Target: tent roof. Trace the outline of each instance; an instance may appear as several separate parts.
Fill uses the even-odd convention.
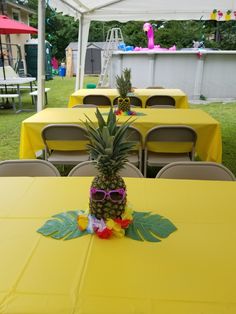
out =
[[[225,14],[230,9],[233,13],[236,9],[236,0],[178,0],[179,1],[171,0],[147,0],[149,2],[137,0],[50,0],[49,5],[57,9],[57,11],[79,18],[80,14],[84,14],[89,20],[117,20],[124,22],[131,20],[182,20],[193,19],[197,20],[202,19],[210,19],[211,12],[215,9],[219,10]],[[235,17],[232,12],[232,18]]]

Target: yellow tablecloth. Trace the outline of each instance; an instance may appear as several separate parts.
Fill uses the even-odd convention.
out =
[[[216,120],[203,111],[198,109],[180,109],[176,110],[164,109],[140,109],[137,111],[146,114],[142,116],[136,116],[133,125],[139,129],[144,136],[150,128],[158,125],[177,124],[182,124],[192,126],[197,132],[198,138],[196,148],[198,154],[202,160],[221,162],[222,154],[221,132],[220,125]],[[41,138],[41,131],[44,126],[51,123],[76,123],[81,124],[81,120],[85,120],[85,113],[92,121],[96,122],[95,112],[95,108],[83,108],[79,109],[63,108],[48,108],[30,117],[22,122],[20,146],[20,158],[35,158],[35,153],[45,147]],[[123,116],[119,116],[119,121],[126,121],[127,117]],[[108,112],[109,109],[101,108],[102,113]]]
[[[148,97],[155,95],[167,95],[171,96],[175,99],[177,108],[188,108],[188,98],[186,94],[182,91],[179,89],[135,89],[134,91],[134,95],[138,97],[142,100],[143,107],[145,107],[145,104]],[[117,89],[80,89],[71,95],[69,100],[68,107],[72,107],[75,105],[84,103],[83,102],[83,98],[87,95],[95,95],[93,94],[101,95],[105,95],[109,97],[112,102],[118,96],[118,92]]]
[[[0,310],[1,314],[59,314],[118,314],[122,313],[167,314],[236,314],[236,252],[235,248],[236,238],[236,182],[227,182],[143,179],[126,179],[129,200],[136,211],[151,211],[167,217],[177,226],[178,230],[159,243],[138,242],[127,238],[119,239],[102,240],[90,235],[68,241],[50,239],[39,234],[35,231],[53,215],[64,211],[88,208],[88,189],[92,178],[64,178],[0,178],[0,237]]]

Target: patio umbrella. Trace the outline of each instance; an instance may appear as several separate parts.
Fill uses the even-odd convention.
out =
[[[4,34],[35,34],[38,32],[37,29],[27,25],[27,24],[22,23],[12,19],[4,15],[0,15],[0,35],[1,35]],[[2,47],[1,36],[0,37],[0,49],[2,62],[3,70],[3,74],[5,80],[6,78],[6,77],[4,65],[4,60],[3,51]]]

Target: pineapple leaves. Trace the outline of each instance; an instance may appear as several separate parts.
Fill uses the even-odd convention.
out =
[[[132,85],[131,82],[131,69],[125,68],[121,75],[121,76],[116,75],[116,86],[118,90],[120,97],[125,98],[126,98],[130,90]]]
[[[36,231],[38,232],[45,236],[48,236],[54,239],[61,239],[68,240],[82,236],[87,234],[89,233],[85,230],[86,231],[81,231],[78,227],[77,219],[78,217],[78,212],[76,211],[68,211],[68,212],[56,214],[51,218],[55,218],[49,220],[40,228]]]
[[[103,127],[107,126],[106,125],[106,123],[102,115],[98,109],[97,107],[96,109],[96,115],[98,123],[99,130],[102,131]]]
[[[87,130],[88,138],[90,142],[87,146],[90,153],[91,158],[97,161],[96,166],[99,172],[103,174],[108,177],[119,172],[123,168],[125,164],[128,160],[128,155],[130,151],[138,143],[128,140],[128,134],[127,130],[134,120],[130,118],[122,124],[118,126],[118,122],[115,113],[111,107],[108,116],[107,121],[105,121],[101,113],[97,107],[96,114],[97,119],[98,123],[98,126],[92,122],[90,118],[86,116],[87,119],[84,125]]]
[[[116,115],[114,113],[112,108],[111,108],[108,115],[107,124],[108,129],[110,133],[110,135],[114,135],[116,132],[117,128],[116,119]]]
[[[141,241],[145,240],[151,242],[160,242],[161,238],[165,238],[169,236],[173,232],[177,229],[171,221],[159,215],[148,212],[133,212],[133,221],[126,230],[126,236],[135,240]]]

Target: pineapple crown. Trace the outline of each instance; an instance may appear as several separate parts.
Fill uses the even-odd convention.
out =
[[[125,98],[127,97],[127,95],[131,90],[132,85],[131,82],[131,69],[125,68],[122,73],[121,76],[116,75],[116,86],[118,90],[120,97]]]
[[[104,119],[101,113],[97,107],[96,114],[98,123],[98,127],[87,117],[87,121],[84,123],[87,130],[90,142],[87,146],[90,152],[91,158],[97,160],[97,167],[99,172],[105,176],[112,176],[117,174],[124,166],[125,162],[127,162],[127,157],[130,150],[134,147],[136,143],[132,141],[128,141],[126,137],[126,132],[127,128],[131,125],[132,121],[128,120],[119,126],[118,127],[117,122],[116,115],[111,108],[109,112],[107,122]]]

